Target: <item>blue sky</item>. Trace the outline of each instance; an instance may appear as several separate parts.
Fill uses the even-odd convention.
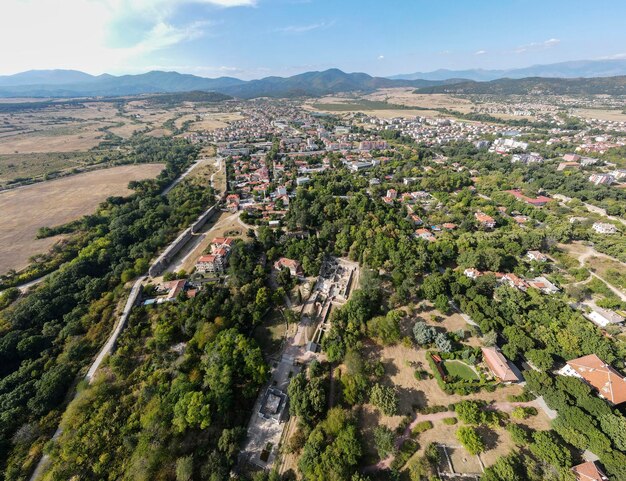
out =
[[[380,76],[448,68],[509,68],[570,60],[626,57],[626,3],[622,0],[427,0],[37,0],[2,0],[0,7],[0,43],[3,47],[0,75],[41,68],[73,68],[93,73],[138,73],[153,69],[172,70],[211,77],[226,75],[244,78],[257,78],[269,75],[285,76],[306,71],[337,67],[347,71],[361,71]]]

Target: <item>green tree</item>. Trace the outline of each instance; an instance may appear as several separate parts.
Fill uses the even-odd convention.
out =
[[[385,459],[389,456],[395,454],[396,450],[395,445],[395,436],[393,432],[387,426],[379,425],[374,430],[374,440],[378,454],[380,459]]]
[[[380,408],[383,413],[388,416],[392,416],[397,413],[398,405],[398,400],[396,391],[391,387],[390,387],[377,383],[372,386],[370,393],[370,402],[379,408]]]
[[[469,453],[475,455],[479,454],[485,450],[485,445],[477,430],[475,428],[468,426],[464,426],[459,428],[456,432],[456,436],[459,441]]]

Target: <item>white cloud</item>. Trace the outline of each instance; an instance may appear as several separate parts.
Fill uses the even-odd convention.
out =
[[[479,50],[475,52],[474,55],[481,56],[479,55],[484,55],[488,52],[485,50]]]
[[[561,43],[560,39],[553,38],[540,42],[533,42],[529,44],[521,46],[514,50],[516,54],[524,53],[530,51],[546,50],[557,46]]]
[[[183,4],[202,4],[222,8],[257,5],[257,0],[30,0],[2,0],[2,12],[0,16],[0,43],[3,47],[0,74],[17,72],[30,69],[63,68],[73,68],[95,73],[124,70],[135,67],[142,60],[140,56],[198,38],[210,31],[211,22],[199,21],[176,25],[171,18]],[[114,45],[112,38],[118,40]]]
[[[326,29],[331,27],[335,24],[335,20],[328,22],[322,22],[310,24],[302,25],[291,25],[283,27],[277,28],[273,31],[277,32],[289,34],[297,34],[304,33],[315,30]]]
[[[610,55],[606,56],[604,56],[597,58],[600,60],[617,60],[626,59],[626,53],[619,53],[617,54]]]
[[[384,55],[379,55],[378,58],[378,60],[384,60],[385,56],[384,58]]]

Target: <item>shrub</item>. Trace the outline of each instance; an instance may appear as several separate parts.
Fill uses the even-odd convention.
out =
[[[515,407],[511,413],[511,417],[515,419],[527,419],[528,417],[537,415],[537,409],[533,407]]]
[[[449,418],[445,418],[443,419],[443,423],[447,425],[454,425],[458,422],[456,417],[453,417]]]
[[[400,470],[419,448],[419,444],[415,441],[411,439],[406,439],[402,444],[400,451],[396,456],[391,464],[391,469],[396,471]]]
[[[424,432],[433,428],[433,423],[430,421],[423,421],[418,423],[413,427],[411,432],[412,436],[416,436]]]

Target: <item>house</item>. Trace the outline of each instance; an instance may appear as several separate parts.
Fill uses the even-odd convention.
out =
[[[478,212],[474,214],[474,215],[476,219],[482,227],[491,229],[495,227],[496,223],[494,219],[490,216],[481,212]]]
[[[526,196],[518,189],[511,190],[504,191],[507,193],[513,195],[516,199],[537,207],[542,207],[548,203],[551,199],[548,197],[540,195],[535,198],[533,198]]]
[[[497,273],[496,276],[501,283],[507,283],[511,287],[524,291],[527,289],[528,285],[525,281],[513,273],[504,273],[506,274]]]
[[[609,479],[600,469],[595,462],[586,462],[573,467],[572,470],[577,481],[609,481]]]
[[[612,175],[608,174],[593,174],[587,179],[595,185],[610,185],[615,182],[615,178]]]
[[[213,239],[210,246],[211,248],[211,253],[213,254],[217,253],[221,249],[225,249],[229,255],[230,249],[231,249],[235,239],[228,237],[217,237]]]
[[[613,234],[617,232],[617,229],[615,225],[609,223],[595,222],[592,226],[593,230],[598,233],[603,234]]]
[[[274,268],[277,270],[281,270],[284,268],[288,268],[290,272],[293,277],[299,277],[303,275],[303,271],[301,265],[298,261],[282,257],[274,263]]]
[[[509,383],[515,383],[523,381],[521,375],[515,366],[507,360],[497,348],[493,347],[482,347],[483,360],[491,372],[500,382]]]
[[[308,177],[298,177],[296,180],[296,184],[297,186],[301,186],[306,184],[310,182],[310,178]]]
[[[565,170],[569,168],[575,169],[579,169],[581,165],[577,162],[560,162],[557,168],[557,171],[561,171]]]
[[[545,294],[555,294],[560,291],[560,289],[544,277],[540,276],[533,279],[528,282],[529,286],[539,290]]]
[[[471,279],[475,279],[481,276],[482,274],[480,271],[474,268],[466,268],[464,271],[464,275],[469,278]]]
[[[528,251],[525,257],[531,261],[544,262],[548,261],[548,257],[544,254],[540,252],[535,250],[536,251]]]
[[[212,255],[204,255],[199,257],[195,265],[196,271],[203,274],[208,273],[219,273],[224,271],[226,266],[226,260],[220,256],[211,254]]]
[[[584,314],[587,319],[588,319],[600,327],[605,327],[612,324],[619,324],[624,322],[624,318],[612,311],[611,311],[597,307],[592,307],[590,312]]]
[[[178,296],[184,289],[186,285],[186,279],[178,279],[180,280],[175,280],[163,283],[162,287],[168,291],[167,295],[165,296],[165,300],[170,301],[175,300]]]
[[[581,157],[580,155],[576,154],[566,154],[564,155],[563,156],[563,160],[566,162],[576,162],[580,161]]]
[[[418,216],[414,214],[413,213],[410,217],[410,218],[414,224],[418,226],[423,224],[423,220]]]
[[[396,190],[394,189],[388,189],[386,195],[386,197],[388,197],[392,199],[396,199],[398,194]]]
[[[598,391],[598,395],[605,399],[613,405],[618,405],[626,401],[626,379],[617,371],[594,354],[590,354],[579,358],[568,361],[564,367],[558,373],[562,375],[577,377],[583,380]]]
[[[453,230],[457,228],[457,224],[447,222],[442,224],[442,228],[446,229],[447,230]]]
[[[423,228],[421,229],[417,229],[414,234],[417,238],[420,238],[428,241],[431,242],[436,240],[435,236],[428,230]]]

